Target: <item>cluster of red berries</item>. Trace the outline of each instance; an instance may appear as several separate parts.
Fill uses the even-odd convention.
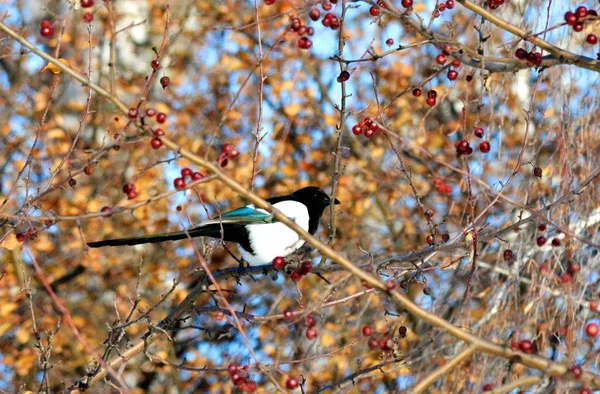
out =
[[[381,9],[387,9],[387,7],[383,0],[378,0],[377,2],[377,6],[372,6],[369,10],[370,15],[376,17],[380,15]]]
[[[307,274],[312,270],[312,265],[310,261],[302,262],[298,271],[294,271],[290,273],[290,278],[296,282],[300,280]],[[283,257],[279,256],[273,259],[272,264],[273,268],[278,271],[285,269],[287,263]],[[294,315],[292,314],[287,317],[284,311],[284,318],[290,318]]]
[[[453,59],[451,63],[452,67],[456,68],[454,69],[449,69],[447,75],[447,76],[449,80],[453,81],[457,79],[459,75],[457,71],[455,69],[460,67],[461,63],[459,59],[455,58],[456,59]],[[443,65],[446,63],[447,59],[446,55],[443,53],[436,55],[436,62],[441,65]]]
[[[318,331],[315,327],[316,323],[316,319],[312,315],[308,315],[305,319],[305,323],[307,327],[307,329],[305,333],[306,338],[310,340],[311,340],[315,339],[318,335]]]
[[[241,367],[234,363],[233,363],[228,366],[227,370],[234,385],[238,387],[244,393],[254,393],[258,387],[254,381],[248,379],[248,372],[249,366],[245,365]]]
[[[436,191],[439,193],[448,194],[452,193],[453,189],[453,187],[445,184],[442,178],[437,178],[435,179],[434,179],[433,183],[436,187]]]
[[[241,153],[230,144],[224,144],[217,160],[220,166],[224,167],[228,164],[228,160],[237,158],[239,155]]]
[[[156,150],[162,147],[163,143],[160,137],[165,135],[165,131],[161,128],[158,128],[153,131],[154,138],[151,139],[151,147]],[[157,111],[153,108],[147,108],[145,112],[145,116],[149,118],[156,116],[157,123],[162,124],[166,123],[167,115],[162,112],[157,113]],[[139,116],[139,110],[135,107],[131,107],[128,112],[128,117],[133,120]]]
[[[46,38],[50,38],[53,36],[54,32],[53,25],[47,20],[42,20],[40,23],[40,35]]]
[[[592,19],[597,19],[598,15],[597,10],[589,10],[584,6],[580,6],[573,12],[569,11],[564,14],[565,23],[571,26],[575,32],[579,32],[583,31],[585,22]],[[589,34],[586,39],[587,43],[594,45],[598,43],[598,37],[594,34]]]
[[[504,0],[488,0],[488,7],[493,10],[496,9],[504,3]]]
[[[314,33],[314,27],[308,27],[302,24],[302,20],[297,17],[291,17],[290,19],[289,30],[294,32],[298,34],[301,38],[299,39],[297,44],[300,49],[308,49],[312,47],[312,42],[307,36],[312,36]]]
[[[375,132],[379,130],[379,127],[377,123],[373,122],[370,118],[366,117],[365,119],[352,127],[352,131],[354,135],[359,135],[364,132],[365,137],[370,138],[374,135]]]
[[[394,343],[392,339],[388,338],[377,339],[375,338],[370,338],[368,342],[369,348],[373,350],[380,348],[384,351],[388,352],[393,350]],[[371,337],[373,334],[373,330],[371,326],[365,325],[362,329],[363,336],[367,337]],[[403,325],[402,327],[406,329]]]
[[[529,52],[522,48],[518,48],[515,52],[515,57],[520,60],[526,61],[530,64],[535,66],[539,66],[541,64],[542,60],[542,53],[540,52],[534,52],[536,51]]]
[[[547,240],[547,238],[543,235],[539,235],[536,239],[536,241],[537,245],[541,247],[542,246],[546,244]],[[551,242],[552,246],[557,247],[561,245],[560,239],[558,238],[553,238]],[[542,232],[546,231],[547,227],[548,226],[544,223],[540,223],[537,228],[541,232]]]
[[[519,350],[527,354],[531,354],[535,352],[535,350],[534,345],[532,341],[527,339],[522,339],[524,340],[516,341],[512,341],[511,344],[511,349],[515,350]]]
[[[431,106],[432,107],[436,105],[437,96],[437,92],[432,89],[427,91],[427,97],[426,101],[427,105]],[[412,92],[413,96],[418,97],[422,96],[422,90],[419,88],[415,88]]]
[[[29,228],[26,233],[19,233],[15,234],[15,236],[18,242],[22,243],[26,241],[28,239],[33,239],[31,240],[37,239],[38,235],[37,230],[34,228]]]
[[[126,183],[122,188],[123,192],[126,194],[128,199],[131,200],[137,198],[136,185],[132,183]]]
[[[185,188],[186,184],[186,179],[190,178],[193,182],[194,181],[200,180],[204,178],[204,175],[202,173],[193,171],[189,168],[186,167],[181,170],[181,177],[178,177],[174,179],[173,183],[175,188],[177,189],[181,189]]]
[[[440,13],[445,11],[446,9],[450,9],[454,8],[454,0],[448,0],[444,3],[439,3],[434,11],[433,11],[432,15],[435,19],[436,18],[440,17]]]

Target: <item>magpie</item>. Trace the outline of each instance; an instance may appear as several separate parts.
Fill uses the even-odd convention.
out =
[[[223,213],[220,217],[205,221],[186,231],[159,234],[117,239],[111,239],[88,243],[88,246],[94,248],[106,246],[134,245],[186,239],[186,238],[205,236],[238,243],[243,260],[252,266],[270,263],[278,256],[284,257],[298,250],[305,242],[297,233],[282,223],[276,221],[273,215],[263,209],[257,208],[253,205],[248,205],[237,209]],[[312,235],[316,233],[324,209],[331,204],[331,198],[321,189],[314,186],[308,186],[287,195],[271,197],[266,200],[274,207]],[[340,200],[334,199],[334,204],[340,204]]]

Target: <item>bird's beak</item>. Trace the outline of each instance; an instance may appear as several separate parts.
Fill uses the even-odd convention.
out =
[[[342,203],[337,199],[334,199],[334,204],[337,205]]]

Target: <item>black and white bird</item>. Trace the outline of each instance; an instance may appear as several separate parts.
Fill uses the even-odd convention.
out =
[[[88,246],[94,248],[106,246],[134,245],[186,239],[186,238],[206,236],[236,243],[239,245],[243,260],[252,265],[258,265],[270,263],[277,257],[285,257],[299,249],[305,242],[297,233],[282,223],[277,221],[270,213],[253,205],[247,206],[223,213],[220,217],[205,221],[186,231],[117,239],[112,239],[88,243]],[[266,200],[275,208],[292,220],[299,226],[312,235],[316,233],[324,209],[331,204],[331,199],[323,190],[314,186],[310,186],[298,190],[288,195],[271,197]],[[334,204],[340,204],[338,200],[334,198]]]

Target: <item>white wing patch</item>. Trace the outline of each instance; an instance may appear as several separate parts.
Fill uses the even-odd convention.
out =
[[[305,242],[291,229],[284,224],[279,222],[265,224],[258,224],[248,225],[250,243],[254,251],[254,255],[240,247],[243,259],[251,265],[257,265],[266,264],[272,262],[274,258],[279,256],[284,257],[292,253],[302,246]],[[273,206],[284,214],[305,230],[308,231],[309,223],[309,215],[307,207],[300,202],[287,200],[273,204]]]

